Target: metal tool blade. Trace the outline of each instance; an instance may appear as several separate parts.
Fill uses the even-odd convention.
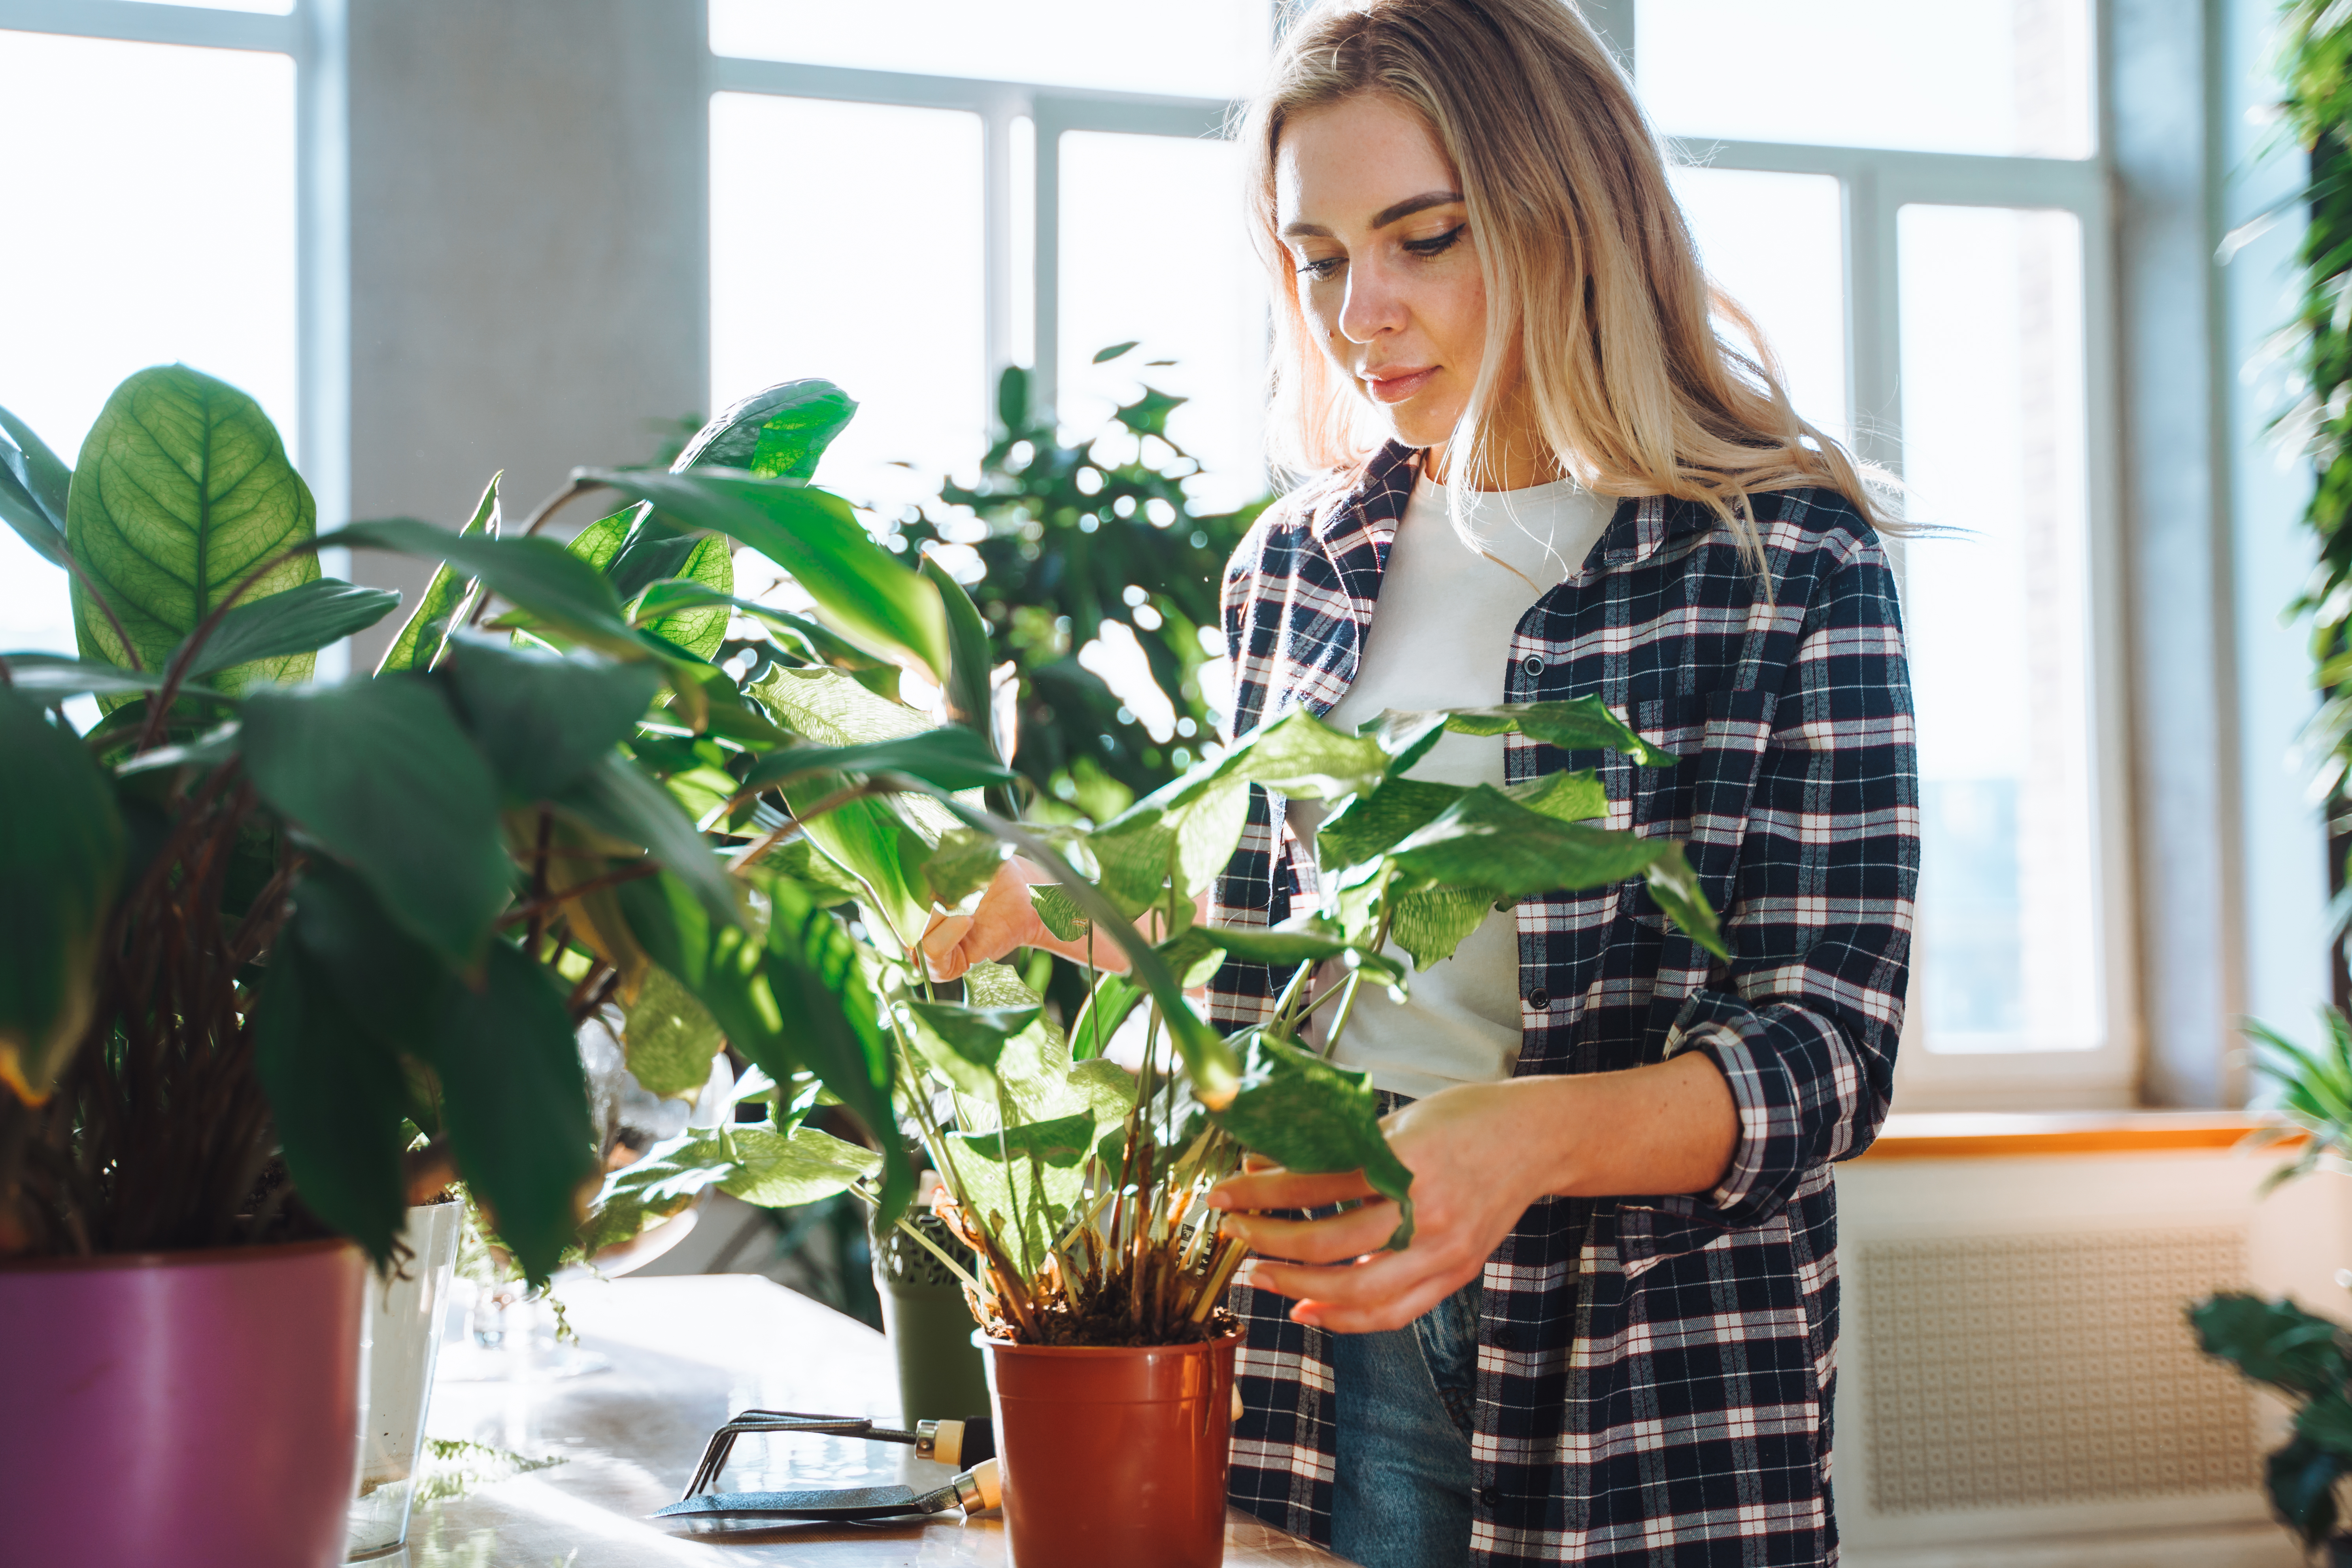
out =
[[[903,1485],[861,1489],[844,1489],[786,1492],[741,1492],[696,1495],[657,1510],[650,1517],[756,1521],[870,1521],[940,1512],[957,1505],[953,1485],[922,1495]]]

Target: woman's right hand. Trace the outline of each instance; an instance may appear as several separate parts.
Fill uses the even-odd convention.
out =
[[[934,911],[919,943],[931,980],[941,982],[961,978],[974,963],[998,961],[1019,947],[1052,944],[1055,941],[1036,913],[1028,890],[1033,882],[1049,879],[1040,868],[1016,857],[1003,863],[970,914]]]
[[[1100,971],[1125,973],[1130,965],[1127,955],[1115,941],[1096,937],[1090,930],[1069,941],[1055,937],[1037,915],[1029,892],[1031,886],[1055,880],[1049,871],[1016,856],[1002,865],[970,914],[934,911],[919,943],[930,978],[938,983],[961,978],[973,963],[998,961],[1020,947],[1040,948]],[[1164,924],[1156,911],[1148,911],[1135,922],[1147,941],[1158,942]],[[1195,900],[1195,921],[1207,919],[1206,894]]]

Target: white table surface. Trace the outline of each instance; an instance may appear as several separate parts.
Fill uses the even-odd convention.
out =
[[[717,1276],[584,1281],[563,1290],[564,1308],[587,1352],[611,1361],[608,1369],[572,1377],[470,1381],[456,1375],[479,1370],[479,1357],[446,1356],[426,1423],[432,1437],[465,1439],[548,1465],[417,1505],[406,1555],[380,1560],[386,1568],[657,1568],[672,1565],[795,1563],[818,1568],[951,1564],[1002,1568],[1010,1563],[1000,1516],[938,1516],[919,1524],[855,1526],[810,1523],[724,1533],[646,1516],[677,1499],[711,1431],[734,1413],[752,1406],[869,1415],[898,1425],[895,1365],[885,1338],[856,1321],[756,1276]],[[899,1446],[827,1438],[744,1436],[719,1483],[726,1491],[902,1483],[927,1491],[953,1474]],[[1343,1561],[1237,1511],[1229,1514],[1225,1563],[1234,1568],[1308,1568]],[[482,1474],[494,1477],[512,1468],[486,1458]]]

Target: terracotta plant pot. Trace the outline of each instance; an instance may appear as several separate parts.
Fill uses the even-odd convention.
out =
[[[0,1532],[9,1562],[93,1568],[149,1568],[161,1563],[235,1563],[239,1568],[323,1568],[341,1563],[354,1468],[363,1258],[349,1242],[331,1241],[282,1246],[16,1262],[0,1267],[0,1343],[8,1346],[5,1420],[0,1420]]]
[[[1038,1347],[1001,1342],[975,1334],[986,1356],[1011,1555],[1016,1568],[1211,1568],[1223,1558],[1235,1336],[1202,1344],[1131,1348]]]

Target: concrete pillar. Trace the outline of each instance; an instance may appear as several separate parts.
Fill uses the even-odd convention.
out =
[[[2144,1097],[2150,1105],[2211,1106],[2231,1102],[2224,1070],[2242,982],[2237,908],[2233,656],[2224,461],[2220,428],[2224,399],[2216,268],[2215,65],[2210,28],[2217,0],[2116,0],[2104,16],[2111,64],[2105,130],[2116,180],[2122,477],[2129,599],[2137,898],[2146,1058]]]
[[[705,44],[701,4],[690,0],[348,0],[351,286],[351,515],[360,519],[407,514],[456,525],[493,471],[503,468],[506,517],[514,526],[577,465],[646,461],[657,445],[649,423],[702,411],[708,397]],[[358,579],[415,591],[425,568],[377,553],[352,562]],[[355,641],[353,667],[372,667],[398,617]]]

